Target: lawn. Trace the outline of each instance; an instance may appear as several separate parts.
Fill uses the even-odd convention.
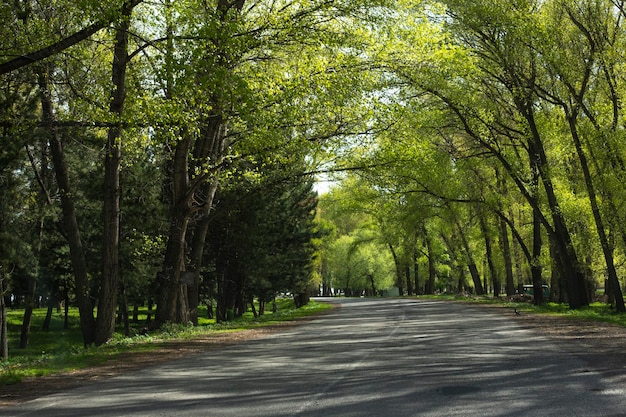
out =
[[[126,353],[153,349],[161,342],[171,339],[192,339],[201,335],[227,331],[234,331],[272,325],[281,322],[316,314],[333,307],[329,304],[311,301],[307,306],[296,309],[291,299],[277,299],[277,313],[268,312],[255,318],[251,312],[247,312],[244,316],[230,322],[216,324],[214,319],[208,319],[206,306],[199,308],[199,326],[168,325],[157,331],[145,332],[148,309],[140,309],[138,321],[131,324],[131,337],[125,336],[120,324],[112,341],[100,347],[84,347],[79,327],[78,311],[74,308],[69,309],[67,328],[64,328],[64,311],[54,311],[48,332],[41,330],[47,309],[36,309],[33,314],[29,347],[25,349],[19,349],[19,341],[23,314],[23,310],[8,310],[9,360],[5,362],[0,362],[0,385],[12,384],[20,381],[26,377],[41,376],[63,371],[85,368],[120,356]]]
[[[626,327],[626,314],[617,313],[614,307],[605,303],[596,302],[592,303],[588,306],[577,309],[570,309],[568,305],[549,302],[539,306],[536,306],[529,302],[520,302],[507,300],[505,297],[481,296],[445,294],[440,295],[426,296],[418,296],[422,298],[468,302],[482,304],[493,304],[514,309],[520,312],[536,314],[541,314],[567,317],[575,319],[596,321],[608,323]]]

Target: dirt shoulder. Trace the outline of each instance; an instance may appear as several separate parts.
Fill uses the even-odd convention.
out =
[[[12,385],[0,386],[0,407],[9,406],[40,397],[78,387],[88,382],[116,376],[125,373],[200,353],[223,348],[227,346],[260,338],[296,325],[300,320],[256,329],[217,333],[189,340],[176,340],[164,342],[158,345],[156,349],[146,352],[130,353],[102,364],[83,369],[40,377],[27,378],[20,382]]]
[[[513,309],[500,306],[484,306],[505,315],[522,327],[543,336],[548,337],[557,343],[563,351],[571,353],[583,360],[590,370],[612,378],[616,381],[626,382],[626,328],[612,324],[557,316],[526,314],[517,315]]]
[[[80,386],[88,382],[111,377],[191,355],[223,348],[230,345],[260,338],[298,324],[300,320],[257,329],[220,333],[195,339],[191,341],[173,341],[162,343],[157,349],[147,352],[127,354],[123,357],[89,368],[41,377],[26,379],[17,384],[0,387],[0,407],[11,405]],[[578,356],[588,365],[589,369],[620,380],[626,384],[626,328],[609,324],[552,316],[525,314],[517,315],[512,309],[499,306],[476,306],[476,308],[489,308],[494,312],[508,317],[522,327],[543,336],[551,338],[566,351]]]

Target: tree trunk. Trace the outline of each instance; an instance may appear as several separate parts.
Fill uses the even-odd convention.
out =
[[[407,291],[407,295],[409,295],[409,296],[413,294],[413,290],[411,278],[411,271],[409,262],[405,262],[405,275]],[[373,281],[373,276],[372,278],[372,283]]]
[[[501,292],[501,281],[496,267],[493,258],[492,243],[488,228],[484,216],[481,214],[479,218],[481,229],[485,243],[486,254],[486,258],[491,277],[494,293],[494,297],[499,297]]]
[[[512,258],[512,254],[506,220],[501,216],[498,223],[499,227],[499,239],[504,263],[505,273],[505,290],[508,297],[515,295],[515,288]],[[508,192],[505,178],[501,174],[499,169],[496,169],[497,186],[501,194],[507,196]],[[513,221],[512,216],[510,221]]]
[[[484,295],[484,291],[479,273],[466,237],[465,234],[458,221],[458,219],[455,219],[456,224],[459,234],[468,262],[468,266],[469,270],[474,286],[475,291],[477,295]]]
[[[28,292],[26,298],[26,302],[21,329],[21,334],[19,346],[20,349],[24,349],[28,347],[29,342],[30,330],[32,319],[32,315],[34,307],[35,302],[36,288],[36,277],[33,275],[29,275],[28,282]]]
[[[44,331],[48,331],[49,329],[50,324],[54,307],[56,303],[55,299],[52,295],[52,290],[47,304],[47,310],[46,315],[42,324],[42,326],[41,330]]]
[[[414,279],[414,283],[415,291],[416,295],[420,295],[422,292],[421,288],[420,290],[419,278],[419,274],[418,253],[416,247],[413,252],[413,261]]]
[[[254,301],[254,297],[252,296],[249,297],[249,302],[251,310],[253,314],[253,317],[256,318],[258,317],[258,314],[255,307]]]
[[[571,308],[575,309],[589,305],[585,277],[562,212],[558,203],[552,182],[548,161],[534,117],[533,104],[528,104],[528,108],[523,112],[529,124],[532,136],[529,146],[530,159],[537,158],[536,168],[539,172],[546,195],[554,226],[552,231],[557,247],[557,253],[560,259],[560,264],[563,269],[562,274],[565,278],[567,283],[568,300]]]
[[[512,253],[506,222],[502,219],[499,220],[500,243],[502,250],[503,259],[505,268],[505,274],[506,278],[505,287],[506,295],[510,297],[515,294],[515,287],[514,278],[512,257]]]
[[[609,242],[599,207],[595,188],[585,153],[582,147],[582,144],[578,134],[576,123],[576,115],[572,114],[568,115],[566,110],[566,114],[569,123],[571,135],[575,145],[582,171],[586,188],[592,211],[593,216],[604,257],[607,268],[608,282],[615,299],[616,311],[622,313],[626,312],[626,308],[615,266],[613,258],[613,249]]]
[[[472,261],[468,264],[468,268],[474,285],[474,289],[477,295],[484,295],[484,291],[481,280],[479,272],[476,264]]]
[[[396,285],[399,289],[401,296],[403,293],[402,289],[403,287],[403,277],[402,266],[399,258],[393,245],[390,242],[388,245],[394,261],[396,280]]]
[[[133,310],[132,321],[134,323],[138,323],[139,321],[138,317],[139,315],[139,303],[135,302],[133,306]]]
[[[377,292],[376,286],[375,283],[375,278],[373,274],[368,274],[368,278],[370,282],[370,287],[372,292],[371,296],[376,296]]]
[[[428,279],[425,283],[424,294],[434,294],[435,290],[435,286],[436,270],[435,266],[434,253],[432,245],[432,241],[425,226],[422,223],[422,233],[424,237],[424,241],[426,246],[428,263]]]
[[[159,290],[155,320],[157,327],[169,322],[177,322],[178,316],[178,310],[181,287],[180,280],[181,272],[184,266],[184,256],[185,238],[188,221],[188,215],[184,212],[177,212],[173,208],[172,218],[168,235],[168,239],[162,271],[158,274],[157,279]]]
[[[115,331],[115,312],[117,305],[117,296],[119,276],[120,195],[121,131],[119,126],[109,127],[105,149],[105,167],[103,213],[103,272],[98,303],[98,311],[95,334],[95,345],[102,345],[112,338]],[[112,69],[112,82],[114,90],[111,95],[110,112],[112,116],[119,119],[122,115],[126,93],[125,83],[128,60],[128,33],[132,9],[124,2],[121,21],[116,33]]]
[[[70,251],[70,258],[74,274],[75,282],[76,299],[78,306],[80,318],[80,324],[84,345],[88,346],[94,343],[95,321],[93,311],[93,305],[90,295],[90,286],[85,258],[73,201],[69,178],[68,169],[61,140],[58,132],[54,125],[54,114],[48,86],[47,75],[41,70],[38,75],[41,98],[43,120],[48,132],[53,165],[60,195],[64,227],[67,235]]]
[[[43,237],[44,221],[43,214],[39,221],[37,237],[38,235],[38,241],[36,253],[37,264],[37,268],[28,275],[28,291],[26,297],[26,304],[23,317],[21,329],[21,334],[19,346],[20,349],[24,349],[28,347],[33,310],[35,306],[36,290],[37,278],[39,274],[41,259],[40,255]]]
[[[2,269],[3,265],[0,265],[0,358],[4,361],[8,361],[9,354],[8,351],[8,337],[7,314],[4,296],[4,287],[5,275]]]
[[[556,246],[554,241],[551,238],[549,242],[550,257],[553,264],[551,269],[550,286],[550,298],[555,301],[559,303],[565,303],[565,298],[564,281],[559,272],[563,270],[554,264],[558,261],[558,255],[556,255]]]
[[[541,226],[541,222],[538,217],[537,209],[533,209],[533,253],[531,265],[531,273],[533,288],[533,300],[535,305],[540,305],[544,303],[542,269],[540,258],[542,247]]]
[[[149,298],[148,303],[148,308],[146,322],[146,324],[149,328],[150,326],[152,321],[153,311],[153,299],[151,298]]]
[[[530,163],[530,169],[532,174],[531,181],[531,192],[533,220],[533,240],[532,257],[530,260],[530,265],[533,289],[533,300],[535,305],[540,305],[544,303],[543,296],[543,289],[541,260],[542,242],[541,230],[542,224],[542,214],[539,207],[539,182],[541,170],[541,160],[539,152],[535,146],[535,142],[531,142],[528,150]]]
[[[194,278],[193,283],[188,289],[188,298],[189,314],[190,320],[194,325],[198,325],[199,290],[201,281],[200,273],[203,262],[203,257],[206,239],[208,233],[210,220],[209,214],[218,185],[217,181],[212,181],[206,188],[205,196],[206,200],[204,204],[205,209],[202,212],[202,218],[196,224],[193,230],[193,235],[191,244],[190,261],[187,270],[194,273]]]
[[[120,299],[119,308],[120,313],[121,323],[123,323],[124,333],[126,337],[131,337],[130,327],[129,308],[125,289],[122,285],[121,291],[121,295]]]

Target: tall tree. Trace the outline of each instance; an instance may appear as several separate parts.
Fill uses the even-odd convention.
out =
[[[70,184],[67,161],[65,157],[60,131],[55,125],[55,119],[48,81],[48,73],[41,69],[38,75],[38,81],[40,89],[43,121],[47,125],[52,161],[59,190],[63,217],[63,223],[70,248],[70,257],[75,279],[76,295],[80,316],[80,324],[84,345],[91,345],[94,341],[95,320],[91,296],[91,288],[87,271],[88,271],[76,213],[75,205],[72,196],[72,188]]]
[[[103,211],[103,269],[98,302],[98,313],[95,325],[95,345],[101,345],[112,338],[115,330],[115,318],[120,270],[119,249],[120,227],[120,188],[121,142],[122,129],[119,124],[109,127],[105,148],[104,176]],[[111,95],[109,110],[115,121],[121,122],[126,94],[126,72],[129,59],[128,46],[129,31],[133,5],[127,2],[123,5],[119,25],[115,32],[115,40],[111,75],[113,88]]]

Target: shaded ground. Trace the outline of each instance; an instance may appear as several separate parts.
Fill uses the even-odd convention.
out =
[[[88,368],[39,377],[26,378],[21,382],[11,385],[0,386],[0,407],[12,405],[40,397],[80,386],[88,382],[111,377],[124,373],[199,353],[223,348],[230,345],[256,339],[293,325],[296,322],[287,322],[282,324],[258,329],[246,330],[213,334],[191,340],[181,341],[177,340],[164,342],[155,349],[148,352],[130,353],[122,357]]]
[[[36,378],[29,378],[17,384],[0,387],[0,407],[14,404],[79,386],[88,382],[117,375],[190,355],[222,348],[229,345],[249,341],[297,324],[295,321],[279,325],[257,329],[215,334],[190,341],[174,341],[163,343],[156,350],[128,355],[106,363],[85,369]],[[626,382],[626,328],[609,324],[577,320],[566,318],[528,314],[516,315],[512,309],[493,306],[489,307],[475,306],[477,308],[491,308],[493,312],[505,315],[522,327],[551,338],[562,346],[563,350],[572,353],[584,360],[592,370]]]

